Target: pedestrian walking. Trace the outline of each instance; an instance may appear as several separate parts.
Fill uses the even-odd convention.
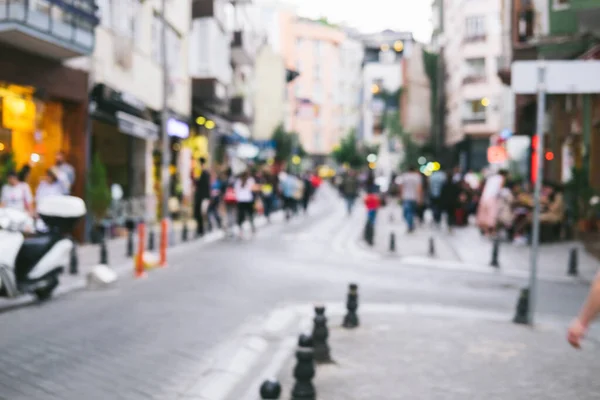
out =
[[[59,151],[55,157],[55,166],[57,170],[53,173],[57,176],[58,181],[63,187],[63,194],[70,194],[76,178],[75,168],[66,161],[66,156],[63,151]]]
[[[313,187],[309,177],[307,174],[303,176],[302,183],[303,184],[302,191],[302,197],[301,199],[302,207],[304,214],[306,214],[308,210],[309,203],[313,193]]]
[[[443,211],[444,211],[442,203],[442,189],[448,180],[453,180],[451,175],[440,170],[433,172],[429,179],[429,198],[433,215],[434,223],[438,226],[440,225]]]
[[[210,177],[210,173],[205,165],[207,161],[201,157],[199,161],[200,169],[199,175],[195,181],[194,215],[197,224],[196,231],[197,237],[201,237],[205,234],[204,217],[207,211],[210,198],[210,192],[211,186]]]
[[[350,169],[343,178],[341,184],[341,193],[344,198],[346,205],[347,212],[350,217],[356,200],[359,194],[360,185],[359,180],[357,176],[356,171]]]
[[[485,183],[477,212],[477,223],[483,234],[493,236],[496,231],[496,227],[499,203],[498,197],[503,187],[508,174],[507,170],[502,170],[497,173],[495,173],[488,177]]]
[[[281,193],[283,200],[283,204],[285,216],[286,221],[288,221],[294,213],[296,207],[295,203],[296,203],[295,197],[296,189],[296,178],[291,174],[283,172],[280,175],[281,189]]]
[[[225,173],[224,178],[225,190],[223,196],[223,202],[225,218],[226,224],[225,224],[227,236],[233,236],[233,229],[236,224],[237,220],[237,200],[235,191],[234,186],[235,181],[232,176],[231,170],[229,170]]]
[[[210,196],[207,212],[207,220],[209,232],[213,230],[213,219],[216,224],[217,229],[222,229],[222,219],[220,213],[220,207],[222,198],[224,193],[224,189],[226,186],[226,182],[224,181],[222,176],[216,176],[214,180],[211,185]]]
[[[251,227],[252,235],[256,231],[254,223],[254,206],[255,196],[254,189],[256,184],[254,178],[250,176],[249,171],[245,170],[235,182],[234,187],[237,204],[237,223],[238,225],[240,238],[243,238],[243,225],[247,218]]]
[[[440,191],[439,203],[440,215],[438,225],[441,221],[441,215],[442,213],[446,214],[448,229],[450,232],[456,224],[456,211],[460,206],[460,197],[461,189],[460,184],[452,179],[452,172],[448,171],[445,175],[445,179]]]
[[[264,211],[264,215],[267,220],[267,222],[271,223],[270,217],[275,207],[275,193],[276,181],[274,176],[269,172],[265,172],[263,175],[263,181],[261,185],[260,192],[261,190],[260,197],[261,195]]]
[[[400,190],[404,218],[408,226],[408,232],[413,232],[415,227],[414,221],[417,208],[422,199],[422,180],[421,175],[414,166],[411,166],[408,171],[402,174],[398,179],[398,183]]]

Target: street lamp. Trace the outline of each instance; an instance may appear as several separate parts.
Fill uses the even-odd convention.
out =
[[[301,157],[297,155],[294,155],[292,158],[292,163],[295,165],[299,165],[301,162]]]
[[[367,161],[370,163],[375,163],[377,160],[377,155],[373,154],[369,154],[367,157]]]

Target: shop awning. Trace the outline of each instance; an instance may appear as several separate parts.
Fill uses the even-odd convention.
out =
[[[151,122],[121,111],[117,111],[115,114],[119,130],[123,133],[137,137],[141,139],[153,141],[158,140],[160,131],[158,126]]]

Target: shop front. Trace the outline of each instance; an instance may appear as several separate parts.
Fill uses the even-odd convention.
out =
[[[109,185],[118,185],[122,188],[125,199],[140,198],[152,192],[153,185],[152,168],[152,154],[155,143],[159,138],[160,129],[153,119],[153,112],[142,102],[130,94],[115,90],[103,84],[98,84],[92,89],[90,109],[92,121],[91,132],[92,143],[91,148],[91,155],[98,154],[106,168]]]
[[[87,90],[88,80],[87,73],[67,67],[42,57],[23,52],[14,48],[0,46],[0,125],[0,155],[5,163],[10,159],[18,170],[28,164],[31,168],[31,173],[28,179],[34,193],[42,176],[56,163],[56,157],[59,152],[65,152],[67,162],[75,168],[75,180],[71,190],[74,195],[84,196],[84,173],[86,166],[86,150]]]

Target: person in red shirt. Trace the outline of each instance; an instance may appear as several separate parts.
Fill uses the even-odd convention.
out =
[[[364,202],[367,209],[367,215],[369,224],[370,223],[374,225],[378,209],[381,207],[381,200],[378,194],[372,191],[366,195]]]

